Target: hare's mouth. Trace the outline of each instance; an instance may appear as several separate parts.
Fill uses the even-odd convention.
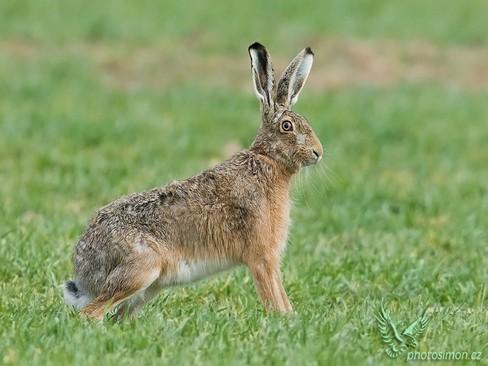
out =
[[[321,159],[321,157],[317,158],[311,158],[301,164],[301,167],[307,167],[312,166],[318,164]]]

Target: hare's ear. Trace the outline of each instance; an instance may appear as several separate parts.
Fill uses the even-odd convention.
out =
[[[285,70],[278,84],[277,91],[276,102],[281,105],[291,108],[295,103],[309,75],[313,62],[314,55],[310,47],[307,47],[300,52],[290,63]]]
[[[253,82],[255,91],[261,103],[263,110],[267,108],[273,108],[274,104],[273,98],[274,84],[274,74],[271,59],[269,54],[264,46],[257,42],[250,45],[248,49],[251,60],[251,66]]]

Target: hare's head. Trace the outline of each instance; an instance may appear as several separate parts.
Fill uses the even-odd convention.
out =
[[[295,172],[303,166],[315,164],[322,158],[323,152],[322,145],[306,119],[291,110],[309,74],[313,61],[313,53],[309,47],[302,50],[290,63],[286,68],[276,86],[275,84],[274,73],[270,57],[265,47],[258,43],[254,43],[249,48],[253,81],[256,94],[261,104],[262,124],[251,149],[268,156],[283,164],[289,171]]]

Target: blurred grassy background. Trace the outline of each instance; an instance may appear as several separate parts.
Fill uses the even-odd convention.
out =
[[[401,329],[430,303],[438,311],[418,349],[425,351],[483,351],[485,364],[488,350],[486,299],[488,249],[488,49],[487,1],[300,1],[243,2],[113,1],[5,1],[0,3],[0,293],[0,360],[7,364],[213,364],[217,363],[238,364],[388,364],[373,315],[381,301],[386,301]],[[291,317],[268,316],[261,310],[248,274],[242,269],[190,287],[169,290],[145,309],[140,319],[120,324],[95,325],[79,319],[62,304],[57,286],[71,275],[71,251],[88,218],[102,205],[126,193],[147,189],[197,172],[249,145],[259,124],[259,108],[251,89],[247,45],[257,40],[269,47],[278,72],[302,47],[310,45],[317,55],[310,79],[295,109],[309,118],[326,149],[325,165],[301,174],[294,189],[293,225],[284,266],[285,285],[298,313]]]
[[[272,1],[264,2],[252,0],[236,4],[232,2],[216,1],[192,3],[187,2],[146,0],[121,3],[113,0],[97,3],[79,0],[67,2],[45,0],[41,1],[7,1],[2,3],[2,22],[0,29],[5,36],[22,37],[49,43],[70,42],[75,40],[96,41],[121,41],[138,45],[150,42],[161,42],[178,43],[188,41],[194,43],[196,47],[222,51],[235,52],[242,49],[240,43],[259,38],[279,49],[293,47],[307,39],[331,35],[390,38],[402,40],[413,39],[425,39],[447,43],[486,44],[486,26],[485,17],[488,5],[484,0],[472,0],[467,4],[455,1],[443,2],[413,0],[408,2],[364,0],[354,1]]]

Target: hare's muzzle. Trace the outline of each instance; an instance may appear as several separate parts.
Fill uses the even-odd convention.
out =
[[[322,154],[315,149],[313,149],[312,152],[315,158],[317,164],[322,158]]]
[[[314,134],[314,143],[311,148],[311,163],[309,164],[316,164],[322,159],[324,151],[322,145],[316,136]]]

